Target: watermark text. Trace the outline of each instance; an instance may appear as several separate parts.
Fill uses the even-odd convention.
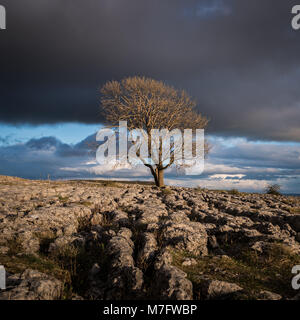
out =
[[[292,282],[292,288],[295,290],[299,290],[300,288],[300,265],[295,265],[297,266],[294,266],[292,270],[292,274],[297,274],[293,277]]]
[[[6,288],[6,272],[4,266],[0,265],[0,290],[5,290]]]
[[[96,160],[101,165],[106,165],[130,167],[135,167],[141,165],[152,166],[159,165],[164,168],[171,166],[181,167],[186,169],[185,174],[192,175],[198,175],[202,173],[204,169],[204,156],[205,152],[204,129],[197,129],[193,131],[192,129],[185,129],[182,131],[178,129],[174,129],[170,131],[167,129],[151,129],[149,133],[142,129],[136,129],[128,130],[126,121],[120,121],[117,131],[110,128],[106,128],[102,129],[97,133],[96,140],[102,142],[98,148],[96,154]]]
[[[6,10],[4,6],[0,5],[0,28],[1,30],[5,30],[6,28]]]
[[[292,13],[294,16],[292,19],[291,24],[293,29],[295,30],[299,30],[300,28],[300,5],[295,5],[292,9]]]

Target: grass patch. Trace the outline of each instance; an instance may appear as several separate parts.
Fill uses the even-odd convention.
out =
[[[244,288],[244,296],[241,296],[242,299],[255,299],[261,290],[267,290],[281,295],[285,298],[290,298],[294,296],[295,292],[291,286],[291,280],[293,276],[291,273],[292,267],[300,264],[300,258],[298,255],[291,253],[287,247],[281,244],[273,243],[270,247],[264,254],[259,254],[247,248],[241,251],[235,256],[229,258],[218,256],[196,257],[183,252],[173,252],[174,264],[183,270],[188,274],[188,278],[193,282],[195,298],[200,297],[200,287],[202,279],[200,275],[204,275],[211,279],[235,283]],[[186,257],[192,257],[196,259],[198,265],[182,267],[182,263]]]
[[[89,272],[94,263],[98,263],[102,271],[99,276],[105,281],[109,270],[109,260],[105,251],[105,247],[103,243],[94,243],[87,248],[78,248],[72,245],[66,245],[50,255],[42,254],[38,255],[28,254],[12,254],[18,251],[10,249],[9,253],[5,255],[0,254],[0,260],[8,272],[14,274],[21,273],[27,269],[37,270],[48,275],[50,275],[60,280],[64,283],[64,289],[61,299],[71,299],[74,294],[84,295],[89,286],[88,275],[89,277]],[[14,243],[13,248],[17,247]]]
[[[37,270],[48,275],[51,275],[60,280],[66,283],[70,282],[70,277],[67,271],[61,268],[53,261],[43,254],[39,255],[27,254],[21,253],[22,249],[22,245],[20,239],[12,239],[7,242],[9,249],[8,254],[1,254],[0,257],[1,264],[3,264],[8,272],[13,274],[17,273],[21,273],[27,269],[32,269]]]
[[[61,299],[71,299],[74,294],[83,296],[88,288],[89,284],[88,274],[94,263],[98,263],[101,269],[100,279],[105,281],[109,271],[109,260],[106,253],[104,243],[92,241],[83,247],[77,247],[73,245],[66,245],[49,254],[48,250],[50,245],[55,239],[54,234],[48,233],[41,233],[33,235],[40,240],[40,249],[39,254],[22,254],[22,242],[18,239],[11,239],[8,243],[9,250],[7,254],[0,254],[0,260],[8,272],[14,274],[21,273],[27,269],[32,269],[52,276],[62,281],[64,285],[64,289],[62,294]],[[90,227],[84,223],[81,226],[81,228],[86,230]]]
[[[58,199],[61,203],[65,203],[68,202],[69,198],[70,197],[65,196],[67,197],[64,197],[60,195],[58,195]]]
[[[18,185],[18,183],[8,182],[0,181],[0,185],[5,186],[13,186]]]
[[[290,213],[295,214],[300,214],[300,207],[295,207],[297,208],[291,208],[289,209]]]
[[[200,192],[198,193],[202,192],[206,192],[208,190],[205,188],[203,188],[199,186],[195,188],[194,189],[195,192]]]
[[[102,186],[107,187],[119,188],[123,188],[121,185],[114,181],[104,181],[106,182],[102,182]]]
[[[92,202],[88,201],[83,201],[79,202],[79,204],[87,207],[92,207],[94,204]]]
[[[173,194],[173,191],[169,188],[162,188],[161,190],[161,194],[166,196],[169,195]]]
[[[228,194],[228,190],[223,190],[219,189],[221,190],[214,189],[210,189],[207,191],[210,191],[221,194]]]
[[[119,181],[113,180],[69,180],[68,182],[74,183],[74,185],[79,184],[88,184],[92,186],[93,185],[98,185],[103,186],[103,184],[107,184],[113,183],[118,184],[118,187],[122,188],[124,184],[132,185],[151,186],[155,185],[154,182],[150,181],[127,181],[117,180]]]
[[[0,255],[0,259],[1,263],[5,266],[6,271],[13,274],[21,273],[27,269],[32,269],[52,276],[60,280],[65,284],[70,283],[71,279],[69,273],[61,268],[53,261],[45,257],[41,257],[36,255],[28,254],[22,254],[14,255],[9,254],[5,255]]]
[[[98,263],[102,271],[100,275],[103,279],[104,282],[108,273],[109,264],[109,260],[106,254],[105,249],[105,245],[99,242],[98,243],[94,243],[88,248],[78,248],[72,245],[67,245],[59,249],[59,250],[52,254],[52,258],[59,267],[63,270],[67,271],[70,277],[70,281],[66,282],[65,291],[65,298],[68,299],[71,293],[75,292],[80,295],[84,295],[88,288],[89,284],[88,278],[90,270],[94,263]]]
[[[228,194],[235,195],[240,195],[240,192],[236,189],[232,189],[228,191]]]

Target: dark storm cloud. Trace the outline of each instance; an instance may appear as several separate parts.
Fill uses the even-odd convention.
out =
[[[49,177],[56,179],[69,177],[86,177],[90,175],[85,172],[79,172],[63,169],[66,167],[70,168],[80,166],[81,163],[85,163],[91,159],[95,158],[94,154],[90,152],[87,142],[94,138],[94,134],[74,146],[63,143],[58,139],[54,137],[44,137],[37,139],[32,139],[25,143],[19,143],[6,146],[0,146],[0,174],[15,176],[18,176],[31,179],[44,179]]]
[[[105,81],[129,75],[144,75],[164,80],[177,87],[185,88],[198,100],[200,110],[211,118],[210,133],[265,139],[300,141],[300,93],[299,89],[300,73],[299,61],[300,49],[300,33],[291,29],[291,8],[298,1],[288,0],[215,0],[101,0],[69,1],[47,0],[0,0],[6,6],[8,19],[6,32],[0,32],[1,68],[0,91],[1,101],[0,118],[1,122],[34,124],[79,121],[86,123],[97,123],[101,121],[98,110],[98,89]]]
[[[95,156],[95,148],[96,150],[95,142],[96,138],[95,133],[77,144],[73,145],[66,144],[61,142],[61,141],[54,137],[44,137],[37,139],[32,139],[27,142],[25,146],[28,150],[37,151],[47,151],[54,152],[55,155],[59,157],[74,157]]]

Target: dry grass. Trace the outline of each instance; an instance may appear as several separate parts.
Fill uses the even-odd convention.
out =
[[[297,208],[291,208],[289,209],[290,213],[295,214],[300,214],[300,207],[295,207]]]
[[[240,192],[236,189],[232,189],[228,191],[228,194],[235,195],[240,195]]]
[[[106,254],[104,244],[99,242],[94,244],[87,249],[75,247],[74,245],[66,245],[49,254],[48,254],[47,250],[42,250],[39,254],[22,254],[20,243],[15,240],[11,240],[8,244],[10,249],[8,254],[0,254],[0,260],[8,272],[13,274],[20,273],[27,269],[33,269],[54,277],[60,280],[64,283],[64,290],[61,299],[71,299],[74,294],[84,295],[88,285],[88,277],[90,269],[94,263],[98,263],[103,271],[101,275],[105,279],[108,273],[108,269],[109,261]]]
[[[169,188],[162,188],[161,190],[161,194],[165,196],[173,194],[173,191]]]
[[[197,265],[186,267],[182,267],[182,263],[185,258],[191,256],[183,252],[174,252],[173,254],[175,265],[181,268],[188,274],[188,278],[194,283],[194,293],[196,298],[200,296],[199,288],[202,280],[201,275],[205,275],[209,278],[217,280],[235,283],[244,288],[244,293],[239,297],[242,299],[255,299],[261,290],[268,290],[279,294],[286,298],[294,297],[295,293],[291,286],[291,280],[293,276],[291,273],[292,267],[300,264],[300,257],[292,253],[285,245],[273,243],[270,247],[264,254],[259,254],[246,248],[235,256],[228,257],[226,256],[217,256],[197,257],[193,256],[197,261]]]
[[[60,195],[57,196],[59,201],[62,203],[67,203],[69,201],[69,197],[67,196],[64,197]]]
[[[82,205],[90,208],[94,206],[94,204],[92,202],[88,201],[82,201],[77,204]]]

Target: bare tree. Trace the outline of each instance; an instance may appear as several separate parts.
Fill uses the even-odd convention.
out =
[[[151,130],[156,129],[160,130],[165,129],[171,131],[176,128],[182,132],[185,128],[194,129],[204,129],[208,123],[208,119],[202,116],[196,109],[196,103],[185,91],[181,90],[180,91],[159,81],[143,77],[129,77],[119,81],[112,81],[108,82],[102,87],[101,92],[102,117],[105,119],[106,123],[112,126],[117,126],[120,121],[127,121],[127,126],[129,130],[136,129],[143,129],[149,135],[148,144],[149,156],[151,159]],[[164,170],[171,166],[174,162],[174,145],[170,147],[170,160],[166,165],[163,157],[161,141],[160,140],[159,153],[159,158],[155,165],[144,163],[150,170],[158,187],[164,186]],[[206,144],[206,152],[208,152],[208,148]]]

